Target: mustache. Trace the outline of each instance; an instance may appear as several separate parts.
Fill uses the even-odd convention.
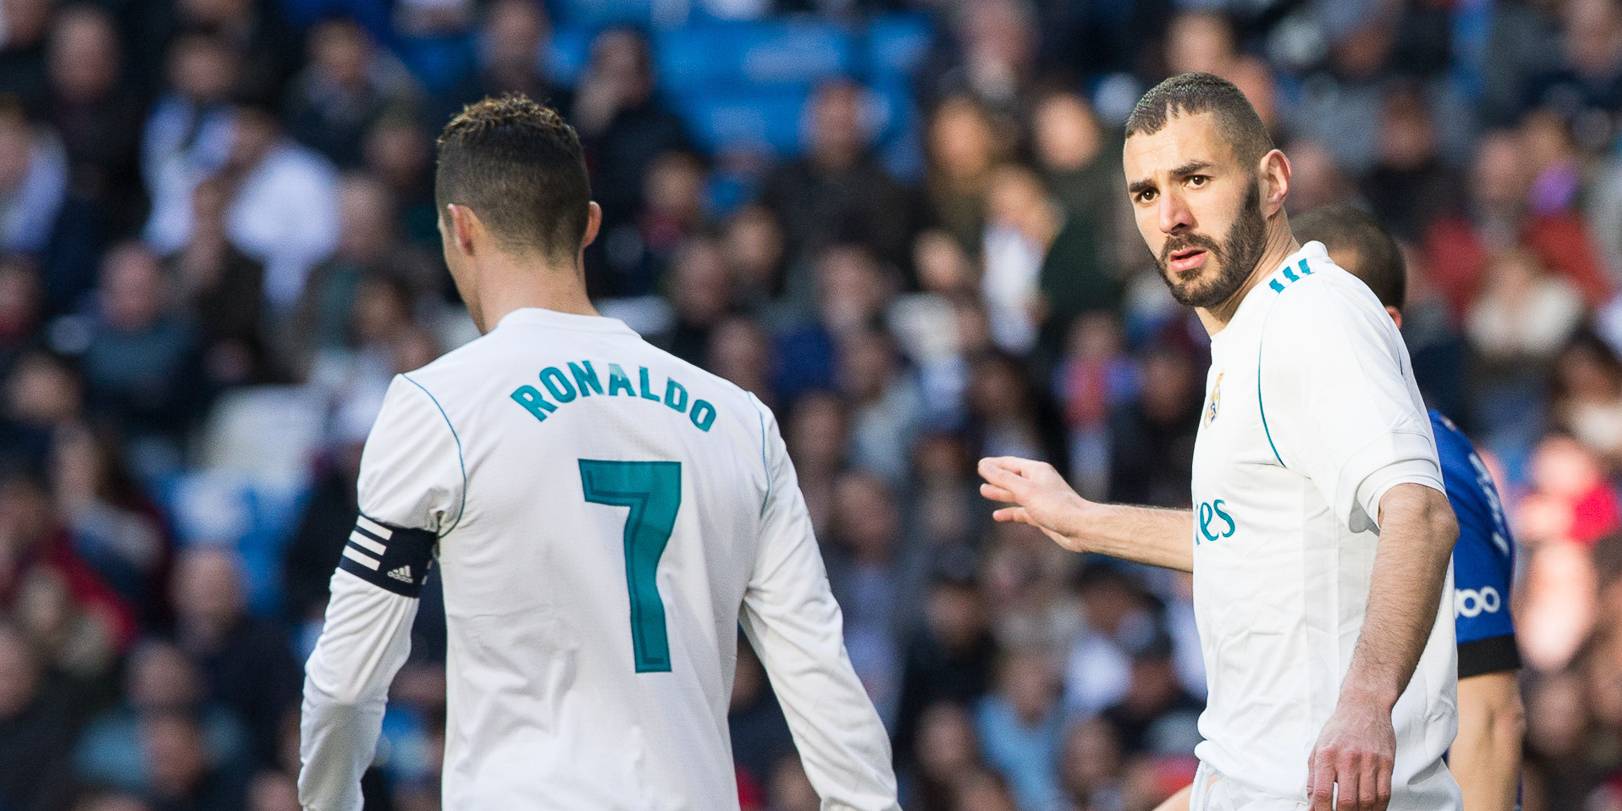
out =
[[[1171,254],[1190,248],[1200,248],[1220,257],[1221,253],[1221,248],[1215,240],[1200,234],[1190,234],[1170,239],[1164,244],[1160,252],[1159,261],[1163,268],[1169,263]]]

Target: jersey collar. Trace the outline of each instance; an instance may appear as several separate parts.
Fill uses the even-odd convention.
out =
[[[616,332],[635,333],[622,320],[614,318],[567,313],[534,307],[516,309],[509,313],[498,322],[496,328],[510,324],[530,324],[577,331],[600,332]]]

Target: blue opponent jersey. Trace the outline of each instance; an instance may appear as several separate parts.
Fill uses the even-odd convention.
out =
[[[1518,669],[1520,663],[1510,610],[1510,590],[1514,564],[1514,544],[1498,492],[1486,467],[1467,438],[1449,419],[1433,409],[1430,414],[1447,495],[1458,520],[1459,534],[1454,553],[1455,614],[1458,651],[1458,674],[1460,678]]]

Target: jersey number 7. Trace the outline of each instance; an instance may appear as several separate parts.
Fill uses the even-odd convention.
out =
[[[671,535],[681,502],[681,464],[674,461],[639,462],[579,459],[585,501],[592,503],[629,508],[623,535],[626,577],[630,604],[630,622],[636,673],[671,672],[671,663],[664,607],[657,586],[657,567]]]

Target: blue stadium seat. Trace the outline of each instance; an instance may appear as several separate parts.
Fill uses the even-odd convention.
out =
[[[857,66],[854,37],[834,25],[805,21],[708,23],[658,31],[654,40],[660,86],[673,95],[727,87],[767,88],[777,86],[807,86],[832,77],[852,74]]]
[[[868,26],[864,50],[865,66],[869,77],[874,80],[910,77],[923,61],[933,42],[935,33],[928,16],[920,14],[891,14],[874,19]]]
[[[655,0],[547,0],[546,4],[551,18],[560,24],[581,25],[589,27],[599,27],[617,24],[627,24],[645,27],[653,24]]]
[[[754,151],[783,156],[799,154],[802,148],[801,129],[802,111],[810,92],[808,88],[785,87],[777,89],[718,91],[675,96],[672,100],[678,113],[686,120],[690,132],[701,147],[712,154],[732,150]]]
[[[218,471],[202,471],[184,474],[159,484],[157,491],[181,546],[222,544],[237,550],[243,564],[250,612],[262,616],[275,616],[281,609],[281,570],[284,547],[298,520],[306,488],[303,482],[267,483],[240,474]]]
[[[557,83],[573,87],[584,72],[589,61],[591,44],[598,32],[594,27],[579,25],[558,26],[553,32],[544,57],[549,76]]]

